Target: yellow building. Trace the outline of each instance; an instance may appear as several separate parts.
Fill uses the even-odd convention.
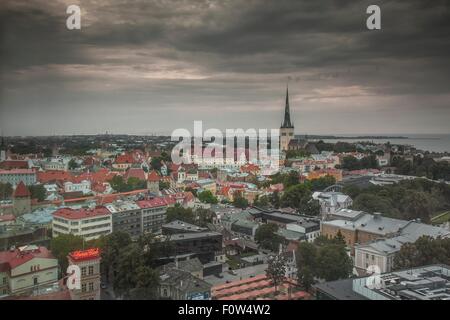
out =
[[[58,279],[58,262],[47,248],[33,245],[24,246],[14,250],[0,252],[0,296],[29,295],[34,291],[48,285],[56,283]]]

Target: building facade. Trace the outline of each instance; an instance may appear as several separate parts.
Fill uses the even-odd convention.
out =
[[[36,290],[43,286],[55,283],[58,279],[58,261],[47,248],[31,245],[21,247],[7,251],[0,252],[0,296],[30,295]]]
[[[92,209],[81,209],[61,208],[54,212],[52,224],[53,237],[56,237],[61,234],[72,234],[81,236],[86,240],[96,239],[103,235],[106,235],[112,232],[112,213],[105,207],[100,206]]]
[[[12,170],[0,170],[0,183],[4,183],[4,184],[8,183],[14,186],[18,185],[21,181],[27,186],[34,185],[36,182],[36,173],[34,170],[28,169],[14,169]]]
[[[100,300],[100,287],[101,283],[100,262],[101,260],[100,251],[97,247],[92,249],[72,252],[68,256],[69,265],[75,265],[79,267],[81,272],[80,283],[80,288],[71,290],[70,292],[72,300]]]

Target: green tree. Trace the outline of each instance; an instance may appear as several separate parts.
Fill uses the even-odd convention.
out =
[[[422,236],[413,243],[408,243],[404,244],[394,258],[394,270],[404,269],[433,264],[450,264],[450,238],[440,238],[434,239],[428,236]]]
[[[306,184],[299,184],[290,187],[286,190],[281,198],[281,206],[294,208],[299,210],[302,214],[315,215],[319,214],[320,207],[318,201],[312,199],[312,193]]]
[[[391,201],[387,198],[381,197],[375,194],[367,193],[362,193],[355,198],[353,204],[353,209],[365,211],[370,213],[377,212],[383,213],[391,215],[395,215],[399,212],[395,208]]]
[[[284,186],[285,189],[290,188],[288,187],[294,186],[300,183],[299,179],[299,175],[298,172],[294,171],[290,171],[287,175],[284,175],[282,182]]]
[[[80,250],[84,248],[84,241],[82,237],[71,234],[63,234],[51,239],[50,246],[52,253],[58,261],[60,268],[61,266],[61,271],[63,275],[65,274],[68,266],[68,262],[67,257],[69,253],[75,251]]]
[[[410,191],[403,201],[403,207],[406,214],[410,219],[419,218],[425,222],[429,223],[431,215],[434,211],[434,206],[433,202],[429,193],[422,192],[418,191]]]
[[[212,211],[208,209],[198,208],[195,212],[195,219],[197,224],[202,227],[206,227],[208,223],[209,224],[213,222],[213,218],[215,217],[215,213]]]
[[[153,169],[159,172],[161,169],[162,164],[161,163],[161,158],[159,157],[153,157],[150,164]]]
[[[188,208],[184,208],[182,207],[178,204],[177,204],[173,207],[169,207],[166,212],[166,221],[169,222],[176,220],[180,220],[189,223],[195,223],[195,217],[193,212],[192,209]]]
[[[244,208],[248,207],[249,204],[247,200],[240,195],[239,193],[235,193],[233,200],[233,205],[237,208]]]
[[[0,183],[0,199],[7,199],[11,198],[13,191],[12,185],[9,183]]]
[[[321,177],[317,179],[313,179],[311,182],[311,190],[314,191],[322,191],[328,187],[334,185],[336,182],[336,180],[333,176],[327,175],[325,177]]]
[[[78,168],[79,166],[75,159],[72,158],[69,162],[68,165],[68,169],[70,170],[74,170]]]
[[[312,270],[314,270],[316,266],[317,252],[317,248],[314,244],[307,242],[301,242],[298,246],[297,250],[296,257],[297,264],[299,269],[306,267],[308,267]]]
[[[44,201],[46,197],[46,190],[44,186],[40,184],[38,185],[32,185],[28,187],[29,190],[31,194],[31,198],[33,199],[37,199],[40,202]]]
[[[330,244],[319,248],[316,264],[317,269],[316,273],[318,277],[326,280],[327,281],[331,281],[340,279],[347,278],[351,275],[353,266],[351,259],[348,255],[344,246],[336,244]]]
[[[269,197],[265,195],[263,196],[258,196],[255,200],[253,204],[254,206],[262,208],[265,208],[269,206]]]
[[[314,274],[311,268],[309,267],[303,267],[298,269],[297,274],[298,282],[302,288],[306,291],[309,291],[315,282]]]
[[[281,199],[278,191],[274,191],[270,196],[269,200],[273,207],[277,209],[280,208],[281,203]]]
[[[197,197],[201,202],[206,203],[213,204],[217,204],[218,202],[217,198],[213,195],[211,191],[207,190],[204,191],[199,193],[198,193]]]
[[[165,181],[160,180],[159,183],[159,190],[163,190],[171,188],[170,187],[170,183]]]
[[[266,275],[271,281],[274,286],[275,290],[275,293],[277,293],[278,286],[284,282],[286,271],[286,262],[285,258],[281,255],[277,255],[275,256],[270,256],[268,260],[268,267],[266,271]]]
[[[279,231],[278,230],[278,225],[271,223],[266,223],[268,224],[263,224],[258,227],[255,233],[255,240],[262,248],[270,250],[275,252],[278,251],[280,243],[283,243],[283,238],[275,232]]]
[[[135,287],[129,290],[129,295],[130,299],[135,300],[154,300],[158,298],[158,292],[157,292],[159,284],[159,272],[146,266],[140,266],[135,270],[136,274],[136,282]]]
[[[103,243],[100,247],[102,259],[101,260],[101,264],[105,272],[107,279],[110,279],[111,274],[114,277],[117,272],[118,267],[118,259],[124,249],[129,246],[132,242],[130,235],[128,233],[120,231],[116,231],[106,236],[101,238]]]

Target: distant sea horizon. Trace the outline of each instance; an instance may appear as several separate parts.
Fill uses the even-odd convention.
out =
[[[331,138],[319,139],[325,142],[332,142],[334,143],[338,141],[349,142],[367,141],[377,143],[384,143],[389,142],[392,144],[411,145],[418,149],[433,152],[450,152],[450,134],[409,134],[403,133],[405,134],[321,134],[307,135],[312,140],[320,140],[314,137],[323,136],[334,136]],[[306,135],[301,134],[296,134],[296,136],[303,137]]]

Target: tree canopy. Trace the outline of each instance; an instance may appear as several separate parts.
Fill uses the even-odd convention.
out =
[[[278,225],[271,223],[266,223],[268,224],[263,224],[258,227],[255,234],[255,240],[262,248],[277,252],[281,243],[283,243],[283,238],[275,232],[279,231],[278,230]]]
[[[432,216],[436,213],[450,209],[450,185],[443,183],[439,183],[419,178],[412,180],[405,180],[393,185],[381,186],[373,186],[363,189],[353,186],[344,188],[344,192],[350,195],[354,200],[352,208],[356,210],[362,210],[370,213],[379,212],[387,216],[407,220],[420,218],[423,222],[429,222]]]

